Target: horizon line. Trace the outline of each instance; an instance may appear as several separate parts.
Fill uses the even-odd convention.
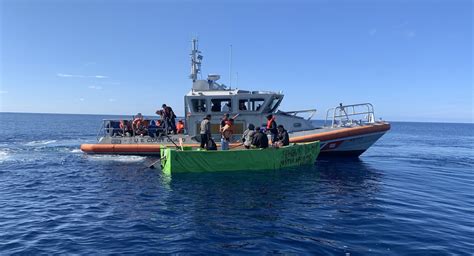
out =
[[[65,113],[43,112],[10,112],[0,111],[0,114],[38,114],[59,115],[80,115],[101,116],[134,116],[134,114],[99,114],[77,113]],[[453,124],[474,124],[474,119],[469,122],[461,122],[439,121],[417,121],[399,120],[395,120],[391,121],[387,120],[383,120],[382,121],[391,122],[395,122],[416,123],[432,123]],[[310,120],[319,121],[324,121],[324,119],[312,119]],[[144,116],[150,116],[145,114],[144,114]],[[177,116],[180,118],[184,118],[185,117],[181,117]]]

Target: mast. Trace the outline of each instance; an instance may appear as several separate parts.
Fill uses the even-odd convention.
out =
[[[194,83],[197,79],[198,74],[201,72],[201,64],[203,57],[203,56],[199,54],[201,53],[198,49],[198,39],[194,38],[192,40],[192,50],[190,55],[191,57],[191,73],[189,77],[191,79],[192,79]]]
[[[230,51],[229,66],[229,86],[231,90],[232,88],[232,44],[230,44]]]

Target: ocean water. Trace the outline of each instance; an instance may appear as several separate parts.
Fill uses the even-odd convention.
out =
[[[16,254],[156,254],[160,253],[241,254],[407,255],[474,255],[474,124],[404,123],[392,122],[392,130],[357,160],[320,160],[314,166],[279,171],[250,173],[240,172],[164,176],[159,170],[147,168],[150,158],[136,156],[88,156],[79,151],[79,144],[94,142],[103,116],[0,113],[0,255]]]

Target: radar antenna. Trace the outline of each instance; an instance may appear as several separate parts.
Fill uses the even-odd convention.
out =
[[[197,75],[201,73],[201,65],[203,57],[200,53],[201,53],[198,49],[198,39],[194,38],[192,40],[192,50],[190,55],[191,57],[191,73],[189,77],[191,79],[192,79],[194,83],[197,79]]]

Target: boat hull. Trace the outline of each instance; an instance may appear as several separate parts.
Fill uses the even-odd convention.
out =
[[[273,170],[314,164],[318,155],[320,150],[319,141],[306,143],[296,144],[280,148],[229,150],[222,151],[190,150],[177,150],[174,148],[161,148],[161,163],[159,164],[164,172],[169,174],[174,173],[205,172],[230,171],[246,171]]]
[[[321,151],[321,156],[328,157],[358,157],[363,153],[391,128],[389,123],[377,123],[377,124],[354,127],[331,129],[318,129],[302,132],[290,133],[290,143],[300,143],[320,141]],[[155,138],[112,138],[105,143],[89,144],[81,144],[81,151],[91,154],[119,154],[142,155],[160,155],[160,145],[164,145],[174,147],[173,143],[178,144],[180,137],[184,146],[199,147],[199,143],[188,136],[182,135],[177,135],[166,138],[157,139]],[[232,143],[231,147],[239,146],[239,143]]]

